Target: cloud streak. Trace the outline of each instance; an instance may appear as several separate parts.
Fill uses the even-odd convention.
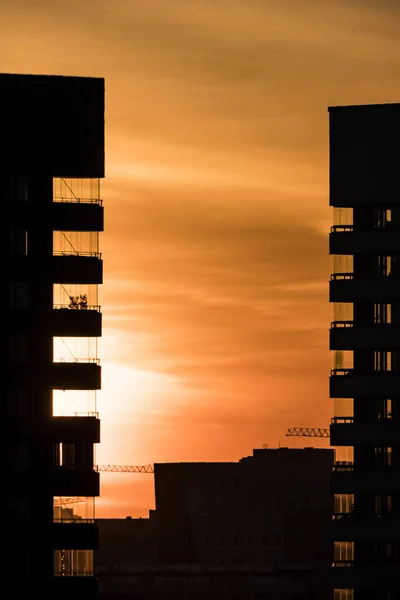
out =
[[[235,460],[263,443],[276,444],[289,426],[327,426],[331,412],[327,379],[331,362],[327,346],[331,311],[328,305],[327,225],[331,217],[328,205],[328,105],[397,101],[399,97],[400,43],[398,33],[399,1],[297,0],[151,0],[132,2],[28,0],[0,7],[0,71],[106,76],[107,98],[107,179],[103,186],[106,211],[106,230],[101,240],[105,261],[105,284],[100,292],[104,315],[103,363],[105,388],[98,400],[104,416],[99,462],[142,463],[160,460]],[[115,485],[105,476],[104,490],[111,506],[101,505],[102,515],[142,514],[147,501],[151,505],[151,483],[144,483],[132,511],[122,504],[123,494],[134,493],[135,481]]]

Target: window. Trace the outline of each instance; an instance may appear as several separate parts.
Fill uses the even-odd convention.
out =
[[[354,561],[354,543],[346,541],[334,541],[334,560],[339,562],[348,561]]]
[[[334,511],[336,514],[349,513],[353,511],[354,499],[354,494],[334,494]]]
[[[9,285],[9,307],[15,309],[29,309],[29,287],[28,283],[24,282],[11,282]]]
[[[351,589],[335,589],[334,592],[334,600],[353,600],[354,598],[354,591]]]

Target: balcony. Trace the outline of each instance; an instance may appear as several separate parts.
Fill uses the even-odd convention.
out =
[[[79,550],[98,549],[99,539],[99,534],[97,525],[94,520],[72,519],[55,522],[52,527],[52,545],[53,549],[70,549]]]
[[[30,386],[33,382],[42,381],[51,388],[57,390],[97,390],[101,389],[101,369],[98,359],[82,359],[82,361],[75,360],[74,362],[54,362],[41,367],[30,364],[19,364],[15,365],[11,364],[7,367],[6,378],[9,381],[18,380],[20,385],[25,386]]]
[[[331,255],[344,255],[373,254],[390,255],[400,253],[400,232],[390,228],[390,224],[386,229],[376,229],[372,231],[362,232],[354,230],[352,225],[341,225],[332,227],[329,239],[329,251]]]
[[[369,590],[375,590],[383,591],[381,589],[392,590],[400,590],[399,565],[394,564],[385,566],[379,566],[375,564],[356,565],[353,561],[337,561],[333,564],[332,575],[333,588],[338,589],[346,589],[365,590],[366,596],[364,597],[369,597]]]
[[[331,484],[333,493],[338,494],[354,494],[371,493],[371,490],[378,494],[393,494],[400,493],[400,472],[392,469],[383,470],[355,471],[353,465],[335,465],[334,469],[331,475]]]
[[[62,337],[101,337],[102,333],[102,316],[100,310],[100,306],[90,305],[85,306],[85,309],[80,309],[76,310],[72,309],[67,305],[55,305],[52,314],[52,335]]]
[[[95,231],[102,232],[104,229],[104,210],[100,202],[88,201],[68,201],[68,199],[59,198],[52,205],[52,227],[54,231]]]
[[[74,597],[78,599],[89,598],[98,599],[98,580],[95,573],[90,574],[86,573],[81,574],[77,573],[76,576],[55,576],[51,581],[49,593],[46,597],[51,598],[57,598],[57,600],[70,600]]]
[[[400,542],[400,520],[395,518],[390,518],[389,515],[383,516],[378,516],[375,518],[354,518],[353,513],[345,513],[341,514],[335,514],[332,523],[332,528],[333,540],[361,542],[367,541],[374,542]]]
[[[377,371],[370,374],[358,374],[352,369],[335,369],[331,371],[330,384],[330,398],[347,398],[381,396],[390,398],[399,395],[400,385],[400,372],[392,371]]]
[[[77,361],[73,362],[56,362],[52,364],[49,384],[53,389],[64,390],[96,390],[101,389],[101,368],[98,363],[98,359],[94,359],[90,362],[85,360],[81,362]]]
[[[391,418],[383,419],[378,422],[372,423],[355,423],[353,417],[335,417],[332,421],[330,428],[330,441],[332,446],[360,446],[360,445],[392,447],[398,445],[400,438],[400,422]]]
[[[335,321],[331,323],[330,336],[330,350],[360,350],[364,349],[379,350],[400,350],[400,327],[392,324],[377,324],[370,327],[354,327],[353,321]]]
[[[400,279],[390,276],[362,280],[354,279],[353,273],[336,273],[331,276],[329,295],[330,302],[349,303],[364,301],[367,302],[379,302],[390,303],[400,301]]]
[[[103,279],[103,264],[100,253],[85,253],[75,254],[62,253],[58,254],[54,254],[52,258],[51,279],[54,284],[101,284]]]
[[[100,482],[100,478],[99,473],[93,470],[76,469],[72,469],[65,467],[56,467],[52,469],[51,486],[51,492],[53,496],[86,496],[95,497],[99,496]]]
[[[51,428],[51,437],[53,442],[72,443],[80,443],[84,442],[93,444],[100,443],[100,421],[97,416],[62,416],[52,417]]]

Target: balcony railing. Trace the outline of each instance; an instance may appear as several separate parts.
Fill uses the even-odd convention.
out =
[[[66,357],[55,359],[52,364],[66,363],[70,364],[71,363],[88,363],[100,365],[100,359],[98,358],[76,358],[72,356],[71,357],[65,358]]]
[[[396,370],[377,370],[366,372],[357,372],[354,368],[351,367],[347,368],[335,368],[331,370],[331,377],[340,377],[347,376],[356,378],[359,377],[366,377],[370,378],[374,377],[378,378],[384,376],[400,376],[400,371]]]
[[[382,509],[381,513],[365,516],[357,515],[353,510],[349,512],[341,513],[332,513],[332,519],[337,521],[338,520],[354,521],[364,523],[367,525],[373,522],[381,522],[382,520],[386,520],[386,522],[393,522],[393,519],[397,517],[392,513],[386,510],[386,511]]]
[[[350,462],[346,462],[348,463],[335,463],[333,466],[332,470],[336,472],[338,471],[342,472],[343,471],[354,471],[354,463]]]
[[[341,273],[332,273],[330,277],[331,281],[344,280],[354,280],[354,272],[343,272]],[[384,281],[388,279],[392,280],[393,276],[391,272],[387,274],[381,274],[377,273],[373,274],[365,279],[368,281]],[[400,277],[395,277],[395,280],[398,281]]]
[[[353,375],[354,377],[354,369],[352,368],[336,368],[331,370],[331,376],[344,376],[348,375],[349,376]],[[370,376],[370,373],[368,373],[368,376]]]
[[[335,225],[331,226],[330,231],[331,233],[344,232],[353,232],[354,230],[354,225],[353,225],[347,224],[349,225]],[[391,221],[387,221],[384,226],[376,226],[371,229],[366,231],[363,231],[357,230],[361,233],[372,233],[376,231],[384,231],[390,228],[393,232],[393,229]]]
[[[97,575],[96,571],[68,571],[64,572],[54,572],[54,576],[59,576],[64,577],[62,576],[69,577],[74,577],[79,576],[79,577],[83,576],[94,577]]]
[[[357,425],[364,426],[362,425],[369,426],[388,421],[393,422],[393,417],[391,412],[389,412],[385,415],[377,415],[375,421],[362,422],[357,422]],[[340,417],[336,416],[331,419],[331,424],[356,424],[354,417]]]
[[[331,322],[331,328],[350,328],[354,327],[354,322],[351,320],[344,320],[340,321],[335,321]]]
[[[86,257],[93,257],[101,259],[102,255],[102,253],[98,252],[89,252],[75,251],[71,250],[59,251],[55,251],[53,252],[53,256],[66,256],[71,257],[71,256],[75,257],[79,256]]]
[[[53,198],[53,202],[64,203],[76,203],[81,204],[79,203],[88,204],[96,204],[102,206],[103,202],[103,199],[89,198],[68,197],[58,196],[54,196]]]
[[[71,517],[57,518],[53,518],[53,523],[64,523],[73,524],[77,523],[77,524],[81,523],[82,524],[95,523],[97,519],[91,518],[83,518],[72,516]]]
[[[384,570],[385,568],[389,571],[393,570],[394,567],[398,567],[400,563],[399,559],[395,557],[391,558],[387,557],[381,559],[375,558],[372,563],[365,561],[357,561],[357,563],[353,560],[341,560],[333,561],[332,567],[338,567],[353,568],[356,566],[362,568],[363,570],[371,568],[373,569],[377,568],[380,570]]]
[[[85,304],[73,306],[73,307],[69,304],[54,304],[52,309],[59,310],[82,310],[95,311],[100,313],[101,311],[101,305],[94,305],[96,304],[91,305]]]
[[[353,232],[354,230],[354,225],[335,225],[330,228],[331,233],[342,232]]]
[[[352,280],[354,277],[354,273],[350,272],[345,272],[347,273],[335,273],[331,274],[331,280]]]
[[[334,424],[353,424],[354,422],[354,417],[347,417],[341,416],[339,417],[334,417],[331,419],[331,423]]]
[[[332,519],[335,520],[353,520],[354,516],[354,514],[352,510],[351,512],[347,512],[335,513],[332,514]]]
[[[400,469],[398,466],[388,465],[373,465],[369,468],[357,469],[358,473],[363,475],[365,474],[370,475],[374,473],[377,474],[389,473],[400,474]],[[336,472],[350,471],[353,472],[355,471],[355,466],[353,462],[346,463],[334,463],[332,470]]]
[[[388,322],[381,322],[378,318],[374,318],[372,325],[363,326],[360,328],[367,329],[378,329],[381,327],[399,327],[399,325]],[[354,328],[354,320],[343,320],[341,321],[335,321],[331,322],[331,329],[342,328]]]

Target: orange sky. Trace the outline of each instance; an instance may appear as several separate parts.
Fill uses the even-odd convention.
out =
[[[305,441],[284,438],[289,426],[328,426],[332,410],[328,394],[328,375],[332,360],[327,349],[329,323],[327,234],[330,218],[328,203],[328,105],[400,101],[400,4],[398,0],[172,0],[23,0],[0,4],[0,71],[101,76],[106,78],[107,180],[102,184],[107,226],[100,239],[105,261],[105,280],[100,296],[104,317],[104,337],[100,345],[103,370],[103,390],[97,398],[102,417],[102,443],[97,451],[97,463],[135,464],[185,460],[236,460],[262,444],[300,445]],[[153,502],[151,475],[102,475],[102,498],[98,503],[98,516],[146,515]]]

